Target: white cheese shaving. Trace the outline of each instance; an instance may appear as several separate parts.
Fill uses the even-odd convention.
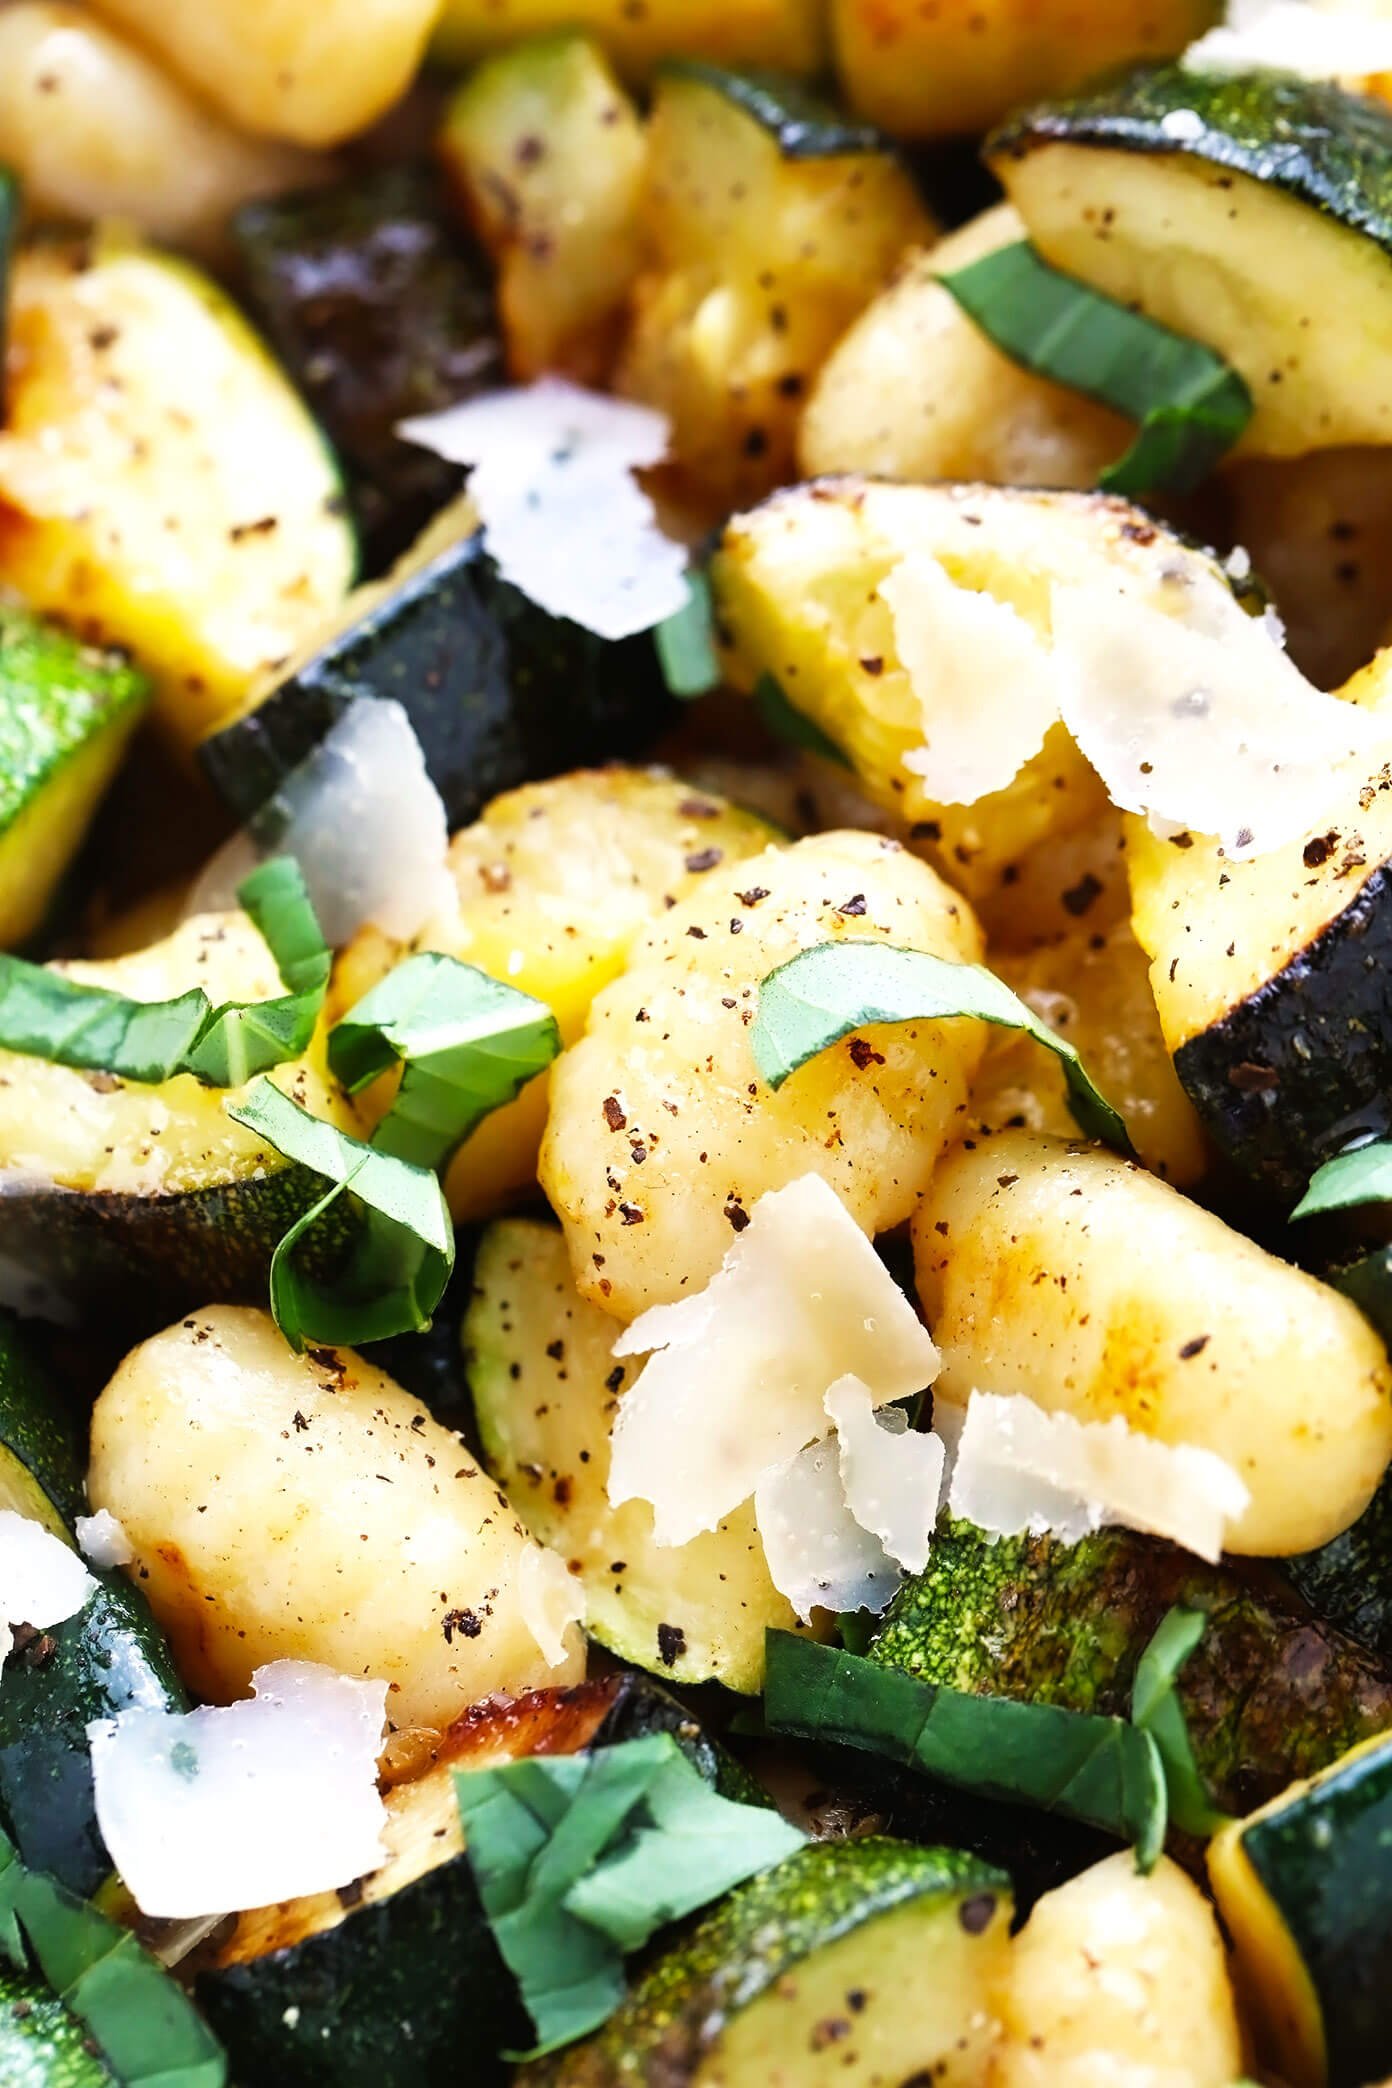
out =
[[[931,796],[945,804],[968,804],[1009,784],[1023,764],[1040,751],[1048,730],[1060,715],[1061,700],[1054,663],[1030,624],[1008,603],[953,581],[934,555],[922,552],[908,556],[883,580],[878,591],[891,609],[895,647],[923,713],[924,746],[905,754],[904,765],[924,778]]]
[[[835,1426],[839,1448],[839,1466],[846,1504],[858,1523],[876,1536],[890,1558],[911,1572],[921,1571],[926,1564],[938,1510],[944,1470],[944,1447],[936,1436],[908,1430],[908,1416],[896,1407],[876,1412],[867,1387],[848,1375],[829,1388],[824,1405]]]
[[[1213,1452],[1187,1445],[1172,1446],[1131,1429],[1119,1415],[1105,1422],[1081,1422],[1066,1413],[1049,1413],[1021,1394],[1008,1397],[973,1391],[960,1432],[947,1500],[950,1512],[997,1536],[1048,1530],[1070,1543],[1108,1523],[1167,1538],[1213,1563],[1221,1556],[1227,1526],[1245,1512],[1250,1494],[1237,1473]]]
[[[1361,9],[1347,0],[1243,0],[1230,0],[1225,20],[1188,48],[1181,59],[1187,71],[1228,74],[1266,66],[1317,80],[1337,79],[1354,85],[1392,71],[1392,17],[1374,7]]]
[[[847,1503],[835,1438],[810,1445],[762,1476],[754,1494],[755,1516],[771,1580],[804,1622],[818,1609],[840,1612],[866,1609],[878,1614],[887,1604],[901,1581],[900,1571],[877,1537],[855,1518]]]
[[[652,1503],[656,1542],[675,1546],[716,1525],[754,1492],[762,1475],[828,1432],[827,1389],[849,1373],[863,1381],[875,1406],[915,1393],[933,1380],[939,1364],[938,1352],[907,1301],[834,1191],[817,1175],[808,1175],[758,1199],[718,1272],[701,1294],[643,1313],[615,1343],[616,1357],[654,1351],[619,1406],[612,1442],[608,1497],[614,1507],[634,1498]]]
[[[407,940],[453,898],[453,884],[446,865],[448,826],[443,802],[428,775],[421,747],[403,705],[391,700],[361,697],[352,702],[313,752],[295,768],[247,828],[235,836],[211,859],[190,895],[185,914],[233,908],[237,887],[258,861],[286,852],[297,858],[327,940],[338,948],[369,922],[396,939]]]
[[[538,1544],[529,1544],[520,1555],[517,1571],[517,1587],[521,1617],[549,1667],[558,1667],[569,1657],[571,1627],[584,1622],[586,1607],[582,1586],[557,1553]]]
[[[82,1609],[97,1585],[74,1549],[36,1521],[10,1510],[0,1510],[0,1631],[27,1624],[40,1632],[67,1620]],[[9,1641],[6,1634],[4,1648],[7,1652]]]
[[[116,1868],[146,1916],[179,1919],[239,1911],[345,1885],[379,1867],[385,1853],[379,1837],[387,1816],[377,1789],[376,1766],[385,1719],[386,1683],[351,1679],[312,1663],[285,1659],[255,1671],[252,1700],[180,1714],[137,1707],[88,1726],[98,1824]]]
[[[99,1570],[107,1570],[131,1563],[135,1557],[135,1551],[123,1526],[109,1510],[101,1508],[91,1515],[77,1517],[75,1525],[75,1532],[82,1555]]]
[[[647,629],[681,608],[687,599],[686,548],[662,534],[652,502],[632,477],[633,470],[658,463],[667,452],[668,424],[665,416],[646,407],[583,389],[548,376],[529,386],[493,393],[400,425],[398,434],[460,465],[473,467],[468,492],[485,528],[484,544],[503,576],[544,609],[614,641]]]

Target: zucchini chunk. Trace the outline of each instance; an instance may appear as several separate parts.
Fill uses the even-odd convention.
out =
[[[660,2080],[674,2088],[870,2088],[917,2079],[959,2088],[982,2081],[994,2032],[990,2010],[1009,1950],[1010,1888],[1005,1874],[960,1851],[869,1838],[813,1843],[735,1891],[685,1939],[657,1959],[606,2025],[586,2042],[521,2069],[518,2088],[620,2088],[628,2082]]]
[[[1218,0],[1164,0],[1143,10],[1094,0],[979,0],[970,8],[925,8],[919,0],[831,0],[831,23],[838,79],[849,104],[859,113],[897,135],[928,139],[980,133],[1026,101],[1072,88],[1089,76],[1130,60],[1175,56],[1213,23]]]
[[[58,1389],[29,1336],[13,1314],[0,1309],[0,1508],[39,1522],[53,1534],[70,1540],[73,1521],[85,1508],[81,1455],[77,1435]]]
[[[1284,1571],[1298,1594],[1321,1617],[1362,1646],[1386,1659],[1392,1659],[1392,1575],[1387,1567],[1392,1554],[1392,1480],[1385,1478],[1366,1511],[1351,1527],[1322,1548],[1287,1560]]]
[[[1136,936],[1151,958],[1151,990],[1178,1076],[1212,1138],[1242,1170],[1292,1203],[1320,1164],[1362,1131],[1384,1134],[1392,1123],[1392,1040],[1386,1020],[1392,952],[1392,768],[1383,768],[1355,796],[1325,806],[1306,834],[1259,857],[1229,861],[1214,840],[1185,834],[1162,841],[1140,819],[1128,819],[1128,861]]]
[[[220,796],[241,818],[249,818],[315,748],[354,698],[365,695],[389,698],[404,705],[453,828],[476,820],[497,793],[585,762],[640,754],[658,737],[674,711],[647,632],[614,644],[541,609],[501,576],[483,550],[473,511],[463,499],[441,514],[384,582],[355,591],[340,624],[272,686],[251,691],[249,703],[200,746],[199,760]]]
[[[540,1221],[517,1219],[492,1224],[481,1239],[475,1266],[473,1299],[464,1326],[466,1362],[485,1462],[536,1537],[568,1558],[587,1594],[586,1632],[614,1653],[683,1684],[711,1680],[751,1694],[762,1686],[765,1628],[797,1629],[793,1611],[771,1582],[750,1502],[712,1531],[678,1547],[660,1547],[653,1542],[651,1509],[639,1501],[611,1509],[607,1497],[609,1436],[618,1400],[634,1366],[613,1364],[614,1320],[577,1294],[562,1234]]]
[[[110,1312],[118,1325],[148,1327],[195,1296],[263,1297],[272,1252],[287,1229],[322,1193],[321,1178],[283,1160],[225,1112],[224,1100],[246,1091],[209,1089],[185,1074],[151,1087],[0,1051],[0,1250],[66,1295]],[[189,918],[161,943],[116,959],[55,964],[64,975],[142,1000],[161,1000],[201,985],[214,1003],[266,999],[284,991],[272,955],[246,915],[235,912]],[[349,1103],[326,1069],[322,1025],[304,1058],[276,1067],[269,1076],[313,1113],[352,1133],[358,1125]]]
[[[441,409],[501,381],[501,355],[489,273],[483,258],[460,228],[437,181],[426,167],[398,166],[356,173],[333,186],[258,202],[240,211],[230,227],[242,290],[249,308],[341,458],[370,573],[383,571],[460,487],[460,471],[432,453],[396,437],[400,420]]]
[[[211,281],[182,261],[106,237],[89,246],[41,245],[19,254],[12,278],[10,412],[0,439],[0,576],[36,608],[69,620],[90,642],[125,646],[155,680],[157,714],[173,738],[187,747],[203,736],[272,663],[290,654],[343,601],[355,559],[334,463],[300,401],[242,317]]]
[[[695,55],[722,65],[773,67],[802,77],[820,72],[825,49],[823,0],[697,0],[653,0],[639,8],[627,0],[445,0],[432,47],[434,56],[456,66],[536,35],[564,29],[576,29],[597,40],[627,76],[644,77],[664,58]]]
[[[1262,2055],[1293,2088],[1350,2088],[1385,2077],[1392,2065],[1392,2023],[1385,2003],[1392,1974],[1392,1878],[1386,1858],[1392,1835],[1392,1737],[1368,1741],[1309,1781],[1297,1783],[1264,1808],[1224,1829],[1209,1846],[1209,1874],[1222,1918],[1233,1940]]]
[[[659,77],[650,126],[642,230],[651,257],[634,290],[631,329],[615,378],[617,390],[662,410],[670,419],[675,470],[683,490],[723,512],[793,478],[796,425],[809,387],[840,333],[887,281],[904,248],[929,238],[933,228],[907,171],[878,133],[846,121],[786,83],[750,78],[690,62],[670,64]]]
[[[621,972],[637,938],[679,901],[695,895],[713,872],[758,854],[772,839],[772,831],[760,818],[657,772],[615,768],[578,771],[497,797],[481,820],[453,837],[449,853],[458,909],[430,925],[421,940],[541,1000],[554,1012],[566,1045],[581,1037],[594,996]],[[533,1192],[551,1082],[547,1072],[533,1080],[516,1100],[487,1117],[450,1162],[446,1192],[457,1218],[479,1217]],[[344,1010],[372,985],[394,952],[377,931],[368,930],[341,956],[331,991],[334,1010]],[[359,1098],[366,1108],[388,1099],[385,1087]]]
[[[615,1674],[568,1689],[545,1689],[467,1710],[433,1745],[424,1771],[387,1792],[384,1866],[352,1887],[244,1913],[196,1979],[196,1997],[224,2042],[241,2081],[274,2081],[278,2088],[413,2088],[436,2073],[449,2079],[467,2052],[469,2088],[492,2088],[510,2075],[496,2052],[528,2043],[528,2026],[482,1910],[467,1860],[454,1790],[454,1773],[536,1755],[570,1754],[669,1730],[702,1774],[725,1793],[749,1802],[749,1787],[682,1705],[637,1677]]]
[[[1248,454],[1286,456],[1348,444],[1392,441],[1392,109],[1329,84],[1277,73],[1210,74],[1170,67],[1142,68],[1069,99],[1038,105],[1010,118],[987,147],[989,160],[1045,260],[1175,331],[1210,345],[1244,377],[1257,408],[1240,447]]]
[[[1180,1085],[1162,1035],[1151,993],[1146,955],[1124,921],[1109,929],[1079,930],[1026,956],[996,955],[993,968],[1049,1025],[1075,1045],[1098,1085],[1122,1114],[1138,1156],[1153,1173],[1183,1189],[1202,1179],[1207,1167],[1207,1148],[1194,1110]],[[972,1110],[983,1131],[1020,1128],[1074,1137],[1078,1127],[1069,1109],[1062,1065],[1052,1054],[1038,1052],[1020,1032],[996,1031],[972,1093]],[[1104,888],[1086,872],[1071,889],[1072,903],[1087,921]]]
[[[26,941],[40,926],[59,880],[76,853],[100,801],[118,769],[135,726],[149,699],[149,683],[121,654],[87,647],[13,603],[0,602],[0,947],[12,948]]]
[[[388,1681],[393,1723],[443,1728],[466,1706],[491,1693],[578,1680],[584,1671],[583,1643],[574,1627],[547,1633],[549,1603],[529,1600],[530,1567],[545,1564],[510,1505],[451,1433],[387,1375],[346,1348],[293,1352],[265,1312],[224,1305],[193,1314],[132,1350],[103,1391],[93,1413],[88,1493],[122,1523],[136,1557],[132,1569],[170,1639],[182,1674],[203,1697],[223,1703],[245,1694],[256,1667],[278,1659],[303,1659]]]
[[[907,256],[890,284],[862,311],[829,355],[810,393],[798,433],[798,457],[805,477],[851,472],[921,484],[939,480],[1078,489],[1095,488],[1101,472],[1127,449],[1134,433],[1130,423],[1091,400],[1024,369],[1005,355],[968,317],[940,279],[1026,237],[1019,216],[1002,203],[951,233],[936,246]]]
[[[1315,1547],[1347,1528],[1365,1508],[1392,1457],[1392,1373],[1383,1344],[1351,1301],[1267,1252],[1136,1165],[1100,1150],[1011,1131],[958,1150],[940,1167],[913,1222],[919,1296],[944,1358],[934,1394],[960,1406],[975,1388],[1003,1387],[1084,1422],[1119,1418],[1159,1441],[1208,1449],[1229,1463],[1250,1491],[1249,1506],[1228,1530],[1228,1548],[1240,1554],[1283,1556]]]
[[[1057,1704],[1078,1712],[1126,1716],[1138,1659],[1169,1608],[1177,1603],[1206,1612],[1205,1635],[1180,1670],[1176,1685],[1198,1766],[1218,1807],[1243,1812],[1282,1791],[1293,1775],[1311,1775],[1360,1741],[1392,1728],[1392,1677],[1381,1662],[1274,1591],[1227,1568],[1213,1568],[1176,1547],[1121,1529],[1103,1529],[1070,1546],[1049,1535],[990,1539],[968,1523],[954,1519],[939,1531],[927,1567],[897,1591],[870,1649],[870,1659],[951,1689]]]
[[[119,2084],[92,2042],[88,2029],[53,1992],[0,1964],[0,2078],[8,2088],[119,2088]]]
[[[635,105],[619,86],[602,51],[586,37],[565,34],[532,41],[483,64],[452,99],[437,141],[437,152],[458,198],[499,269],[498,306],[507,345],[509,373],[518,382],[559,370],[581,384],[601,384],[617,351],[627,296],[642,259],[638,214],[646,163],[645,130]]]

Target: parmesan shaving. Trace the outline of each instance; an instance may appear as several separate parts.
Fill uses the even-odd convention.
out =
[[[548,377],[531,385],[475,398],[440,413],[403,422],[397,433],[459,465],[472,467],[468,493],[484,525],[484,544],[503,576],[550,614],[570,620],[614,641],[650,628],[686,605],[687,551],[660,530],[653,503],[633,479],[633,470],[657,464],[667,452],[668,422],[659,412]]]
[[[536,1543],[527,1545],[520,1555],[516,1574],[520,1614],[549,1667],[561,1666],[570,1655],[572,1626],[584,1623],[586,1609],[584,1591],[578,1578],[570,1573],[560,1555]]]
[[[1182,63],[1188,71],[1212,73],[1241,72],[1264,66],[1316,80],[1340,80],[1355,87],[1392,72],[1392,18],[1374,8],[1363,9],[1345,0],[1230,0],[1224,23],[1206,33],[1184,53]]]
[[[936,557],[922,552],[906,557],[883,581],[878,591],[891,609],[895,648],[923,714],[924,747],[906,753],[903,765],[923,777],[930,795],[943,804],[968,804],[1008,785],[1025,762],[1040,751],[1049,728],[1060,715],[1061,701],[1054,662],[1030,624],[1009,604],[951,580]]]
[[[448,826],[443,803],[427,772],[422,751],[404,707],[391,699],[354,699],[314,751],[290,775],[250,824],[213,856],[189,896],[185,915],[233,908],[238,886],[261,859],[288,853],[298,862],[328,943],[338,948],[369,922],[398,940],[410,940],[431,916],[453,903],[454,887],[446,865]]]
[[[759,1199],[717,1273],[703,1293],[641,1314],[614,1346],[616,1357],[652,1352],[630,1391],[621,1400],[614,1430],[608,1493],[613,1507],[635,1498],[652,1504],[656,1542],[673,1547],[711,1528],[754,1493],[763,1475],[827,1433],[826,1391],[848,1373],[862,1381],[876,1407],[917,1392],[934,1379],[940,1358],[917,1316],[834,1191],[817,1175],[808,1175]]]
[[[376,1869],[386,1855],[379,1837],[387,1816],[377,1789],[376,1767],[385,1719],[386,1683],[351,1679],[309,1662],[284,1660],[255,1671],[252,1700],[180,1714],[138,1707],[88,1726],[98,1824],[114,1864],[144,1915],[177,1920],[239,1911],[343,1886]]]
[[[67,1620],[81,1610],[97,1586],[76,1551],[40,1523],[10,1510],[0,1510],[0,1628],[26,1626],[40,1632]]]
[[[811,1445],[763,1475],[755,1492],[755,1517],[772,1582],[804,1622],[818,1609],[841,1612],[865,1609],[878,1613],[887,1605],[902,1577],[877,1537],[857,1520],[847,1504],[836,1441],[831,1439]]]
[[[835,1426],[839,1449],[839,1467],[846,1505],[858,1524],[877,1538],[889,1558],[913,1573],[926,1565],[942,1487],[945,1448],[939,1438],[909,1430],[907,1416],[897,1407],[876,1412],[867,1387],[848,1375],[829,1388],[824,1405]]]
[[[947,1498],[950,1512],[997,1536],[1050,1531],[1069,1544],[1109,1523],[1169,1539],[1212,1563],[1220,1558],[1227,1529],[1248,1507],[1249,1492],[1233,1468],[1210,1451],[1186,1445],[1172,1446],[1132,1430],[1119,1415],[1105,1422],[1081,1422],[1066,1413],[1049,1413],[1024,1396],[1003,1396],[973,1391],[960,1432]]]
[[[101,1508],[91,1515],[76,1518],[75,1529],[79,1547],[84,1557],[99,1570],[108,1570],[131,1563],[136,1555],[128,1535],[119,1520],[106,1509]]]

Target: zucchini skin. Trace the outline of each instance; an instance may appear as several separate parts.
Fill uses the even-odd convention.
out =
[[[51,1505],[55,1519],[69,1531],[77,1515],[85,1513],[84,1446],[53,1379],[29,1335],[12,1314],[0,1310],[0,1460],[13,1459]],[[6,1505],[4,1484],[0,1481],[0,1505]]]
[[[93,1896],[112,1869],[96,1818],[86,1724],[134,1707],[184,1711],[189,1704],[166,1644],[137,1588],[118,1573],[98,1575],[98,1589],[81,1612],[46,1633],[54,1649],[32,1668],[20,1657],[10,1661],[0,1685],[0,1817],[26,1865],[47,1872],[84,1898]]]
[[[1392,256],[1392,110],[1380,101],[1352,95],[1330,83],[1259,70],[1230,75],[1188,72],[1179,64],[1135,67],[1080,94],[1038,104],[1014,114],[988,139],[983,153],[989,165],[1025,157],[1037,147],[1054,143],[1196,158],[1278,189],[1362,234]],[[1177,139],[1164,122],[1180,112],[1193,112],[1199,127]]]
[[[614,644],[542,610],[501,577],[475,534],[452,545],[326,646],[255,708],[202,743],[199,758],[214,787],[240,818],[250,817],[313,750],[352,700],[363,695],[398,700],[407,711],[453,829],[473,822],[492,798],[510,788],[608,758],[622,759],[643,752],[675,713],[648,633]]]
[[[427,167],[406,165],[356,175],[341,183],[244,207],[231,222],[243,294],[291,377],[298,384],[345,467],[368,571],[382,571],[460,486],[458,469],[395,436],[400,419],[441,409],[504,381],[488,267],[451,215],[440,185]]]
[[[734,71],[695,57],[667,60],[657,72],[660,79],[690,80],[719,94],[759,124],[774,140],[784,160],[796,161],[893,150],[892,141],[874,125],[848,116],[795,78],[757,68]]]
[[[1180,1044],[1174,1056],[1177,1075],[1214,1140],[1242,1169],[1291,1201],[1302,1192],[1316,1168],[1360,1133],[1384,1134],[1392,1124],[1392,1040],[1385,1013],[1392,1002],[1392,867],[1385,863],[1374,870],[1345,908],[1254,992],[1201,1032]]]
[[[1366,1650],[1392,1661],[1392,1528],[1392,1480],[1385,1479],[1363,1515],[1346,1531],[1321,1549],[1285,1561],[1285,1573],[1299,1595],[1319,1615]]]
[[[0,1963],[0,2081],[8,2088],[118,2088],[115,2078],[95,2048],[85,2025],[52,1993]]]
[[[1330,1627],[1279,1604],[1226,1570],[1210,1568],[1175,1547],[1119,1529],[1103,1529],[1070,1548],[1047,1536],[988,1540],[970,1524],[955,1522],[939,1535],[927,1568],[898,1591],[868,1657],[952,1688],[1060,1704],[1077,1711],[1126,1715],[1138,1657],[1168,1609],[1177,1602],[1208,1612],[1205,1638],[1181,1669],[1177,1685],[1197,1763],[1221,1809],[1242,1813],[1280,1793],[1294,1777],[1313,1775],[1355,1744],[1392,1728],[1392,1676],[1379,1660]]]

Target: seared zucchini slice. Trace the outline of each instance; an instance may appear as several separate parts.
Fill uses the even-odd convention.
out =
[[[1140,10],[1108,0],[977,0],[971,8],[924,7],[921,0],[830,0],[836,66],[842,91],[855,110],[899,136],[930,138],[977,134],[1026,101],[1073,87],[1102,70],[1133,59],[1169,57],[1181,51],[1214,21],[1218,0],[1164,0]]]
[[[116,2079],[91,2041],[87,2028],[51,1991],[0,1964],[0,2078],[8,2088],[119,2088]]]
[[[1256,1813],[1227,1827],[1209,1847],[1209,1873],[1220,1911],[1234,1942],[1263,2057],[1295,2088],[1352,2088],[1384,2077],[1392,2066],[1392,2022],[1386,2002],[1392,1975],[1392,1874],[1386,1857],[1392,1840],[1392,1736],[1361,1745],[1309,1782],[1297,1784]]]
[[[650,0],[638,7],[630,0],[446,0],[436,31],[434,54],[454,65],[515,44],[525,37],[561,29],[577,29],[597,40],[627,75],[645,76],[663,58],[696,54],[722,65],[774,67],[803,76],[819,71],[825,47],[823,0],[700,0]]]
[[[811,382],[840,333],[887,280],[904,247],[928,237],[932,228],[907,171],[877,132],[848,122],[784,82],[745,77],[684,61],[663,70],[654,99],[642,227],[651,258],[634,291],[631,331],[616,376],[616,388],[665,412],[672,422],[672,453],[682,489],[725,510],[792,478],[797,420]]]
[[[203,1088],[188,1074],[153,1087],[61,1066],[36,1057],[0,1051],[0,1252],[51,1282],[61,1294],[109,1309],[118,1324],[147,1328],[198,1298],[263,1296],[271,1254],[286,1229],[323,1193],[320,1177],[284,1161],[224,1112],[224,1100],[245,1091]],[[143,1000],[165,999],[201,985],[214,1003],[266,999],[284,990],[270,952],[245,914],[236,913],[192,917],[161,942],[125,957],[56,966],[71,977]],[[279,1066],[269,1076],[312,1112],[351,1132],[357,1119],[324,1064],[322,1032],[303,1059]]]
[[[527,2022],[485,1919],[468,1862],[454,1792],[454,1774],[536,1754],[570,1754],[658,1731],[671,1731],[700,1772],[729,1795],[748,1800],[748,1790],[683,1707],[633,1676],[613,1675],[566,1690],[548,1689],[470,1709],[438,1739],[424,1772],[387,1793],[386,1863],[352,1887],[244,1913],[196,1981],[196,1996],[226,2046],[239,2079],[287,2088],[417,2088],[424,2078],[455,2076],[466,2053],[469,2088],[488,2088],[509,2078],[498,2051],[529,2042]]]
[[[0,947],[14,948],[39,928],[56,885],[77,849],[100,800],[116,772],[150,692],[148,682],[121,654],[91,649],[12,602],[0,602]]]
[[[562,1233],[538,1220],[499,1221],[484,1233],[475,1265],[474,1296],[464,1327],[466,1362],[486,1464],[535,1535],[580,1569],[589,1635],[609,1650],[680,1683],[718,1680],[730,1688],[755,1693],[762,1684],[765,1628],[796,1629],[791,1607],[773,1586],[749,1502],[713,1530],[681,1546],[661,1548],[653,1540],[651,1510],[639,1501],[611,1509],[607,1498],[608,1442],[619,1399],[634,1366],[613,1364],[614,1321],[576,1292]]]
[[[646,161],[645,127],[598,46],[582,36],[540,38],[488,61],[475,72],[451,101],[436,146],[448,177],[499,271],[498,300],[511,374],[519,382],[559,369],[583,385],[601,383],[617,351],[627,295],[641,261],[638,212]]]
[[[606,2025],[587,2042],[523,2068],[518,2088],[622,2088],[625,2083],[660,2080],[672,2088],[867,2088],[920,2080],[960,2088],[982,2080],[993,2031],[990,2005],[1007,1962],[1011,1899],[1006,1875],[962,1852],[873,1838],[813,1843],[729,1895],[692,1933],[657,1959]]]
[[[988,145],[988,158],[1046,260],[1170,328],[1212,346],[1244,377],[1257,407],[1241,446],[1249,454],[1284,456],[1344,444],[1392,442],[1392,108],[1332,85],[1277,73],[1209,74],[1172,66],[1138,69],[1068,100],[1038,105],[1011,118]]]
[[[1306,835],[1261,856],[1232,861],[1213,840],[1186,834],[1159,840],[1139,818],[1127,821],[1134,932],[1151,959],[1151,984],[1162,1029],[1181,1082],[1215,1142],[1246,1172],[1292,1203],[1322,1162],[1362,1131],[1385,1133],[1392,1121],[1392,1041],[1386,1018],[1392,963],[1392,768],[1383,768],[1357,792],[1327,806]]]
[[[953,1689],[1057,1704],[1079,1712],[1126,1715],[1138,1658],[1169,1608],[1178,1603],[1206,1612],[1205,1635],[1180,1671],[1177,1687],[1198,1765],[1218,1806],[1241,1812],[1280,1792],[1294,1775],[1312,1775],[1352,1745],[1392,1727],[1392,1676],[1380,1661],[1273,1590],[1158,1541],[1121,1529],[1104,1529],[1070,1546],[1050,1536],[991,1539],[961,1520],[940,1530],[927,1567],[897,1592],[870,1648],[870,1659]]]
[[[540,608],[502,577],[484,552],[467,500],[442,513],[384,583],[356,591],[340,626],[275,685],[252,692],[250,704],[199,747],[200,762],[221,796],[242,818],[249,817],[316,746],[351,701],[360,696],[389,697],[405,706],[453,828],[474,821],[497,793],[585,762],[642,753],[658,736],[674,711],[648,633],[613,644]]]
[[[370,572],[382,571],[460,486],[461,474],[441,458],[396,436],[399,421],[443,408],[501,381],[501,357],[488,267],[456,221],[431,170],[407,165],[356,173],[341,183],[247,206],[231,223],[240,281],[251,311],[309,403],[342,461]]]
[[[155,680],[157,713],[174,739],[187,746],[204,736],[272,664],[292,653],[344,599],[355,560],[335,466],[306,410],[255,334],[214,284],[185,262],[105,236],[90,245],[41,245],[19,255],[12,278],[9,413],[0,441],[0,576],[35,607],[66,619],[91,642],[126,647]]]

